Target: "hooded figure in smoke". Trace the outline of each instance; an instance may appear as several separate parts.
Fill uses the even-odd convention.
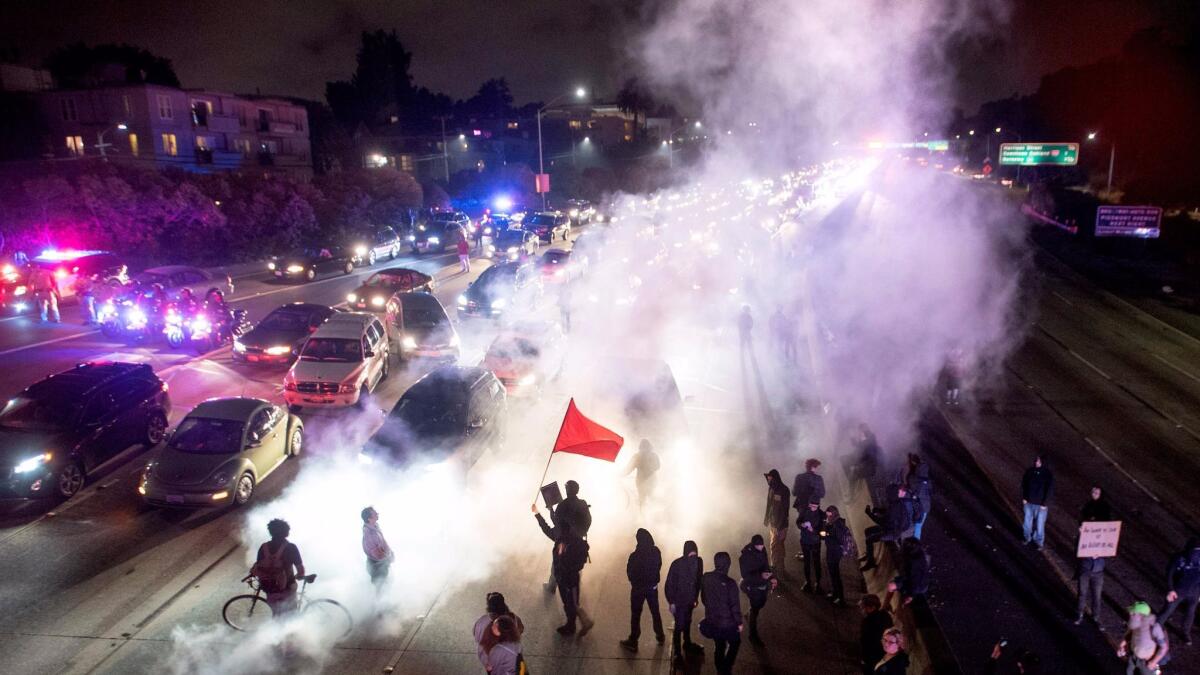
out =
[[[703,574],[701,581],[701,598],[705,608],[705,617],[699,624],[701,634],[715,641],[714,665],[719,675],[731,674],[740,644],[743,621],[737,585],[728,575],[732,557],[726,552],[719,552],[714,557],[714,571]]]
[[[741,589],[746,593],[750,606],[749,618],[750,641],[760,643],[761,639],[757,629],[758,612],[766,605],[770,590],[776,587],[778,582],[769,564],[763,536],[755,534],[739,555],[739,566],[742,578]]]
[[[584,500],[578,497],[580,486],[575,480],[569,480],[565,482],[566,498],[555,507],[551,507],[551,520],[556,527],[564,523],[568,524],[575,533],[586,539],[592,520],[590,512],[590,505]],[[550,576],[544,587],[547,593],[554,593],[556,585],[555,575],[552,566]]]
[[[631,585],[630,599],[631,607],[631,628],[629,638],[621,642],[621,646],[631,651],[637,652],[637,643],[640,636],[640,621],[643,603],[648,605],[657,641],[660,645],[665,642],[665,634],[661,618],[658,594],[658,586],[661,576],[661,554],[648,530],[640,527],[636,533],[636,548],[627,559],[627,577]]]
[[[1160,621],[1164,626],[1177,609],[1182,604],[1185,610],[1182,629],[1185,639],[1185,644],[1191,644],[1191,632],[1200,598],[1200,537],[1190,537],[1184,549],[1172,557],[1168,565],[1167,576],[1168,593],[1166,597],[1167,603],[1160,613]]]
[[[702,651],[702,647],[691,641],[691,631],[692,613],[698,602],[703,574],[703,562],[698,553],[698,547],[694,541],[689,540],[684,543],[682,556],[671,563],[664,588],[664,594],[674,621],[672,644],[672,652],[676,667],[682,664],[681,648],[693,653]]]
[[[556,630],[563,635],[572,635],[576,633],[576,623],[577,617],[583,621],[581,635],[585,634],[592,628],[593,622],[579,605],[580,597],[581,572],[588,560],[589,546],[586,541],[575,533],[573,528],[566,520],[551,527],[534,506],[535,515],[540,528],[546,536],[554,542],[552,569],[557,584],[567,622]]]

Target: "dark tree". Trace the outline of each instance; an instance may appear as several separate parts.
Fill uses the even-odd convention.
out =
[[[503,78],[486,80],[475,95],[463,102],[461,108],[466,115],[477,118],[491,119],[504,118],[512,115],[513,98],[507,81]]]
[[[413,85],[410,71],[412,54],[405,49],[394,31],[388,32],[378,30],[374,32],[364,32],[361,37],[362,42],[358,52],[356,70],[350,80],[327,83],[327,98],[337,120],[347,129],[354,129],[362,123],[370,127],[391,122],[393,117],[399,119],[404,111],[416,98],[417,91]]]
[[[157,56],[142,48],[124,44],[104,44],[90,47],[80,42],[61,48],[48,57],[45,64],[60,87],[71,88],[95,86],[109,84],[154,84],[179,88],[180,84],[169,59]]]
[[[637,78],[633,77],[626,80],[617,94],[617,103],[621,111],[634,116],[634,136],[636,141],[640,133],[645,114],[656,106],[649,93],[642,87]]]

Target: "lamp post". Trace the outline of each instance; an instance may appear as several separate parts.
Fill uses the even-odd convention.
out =
[[[539,175],[540,176],[545,174],[542,129],[541,121],[542,117],[542,113],[555,103],[565,98],[569,94],[561,94],[539,108],[536,113],[538,137]],[[587,94],[586,90],[582,87],[577,87],[574,92],[574,96],[581,100],[585,98]],[[546,210],[546,192],[541,192],[542,204],[542,209]]]
[[[1110,154],[1107,179],[1107,185],[1106,190],[1111,192],[1114,172],[1115,160],[1115,140],[1110,145]],[[1087,132],[1087,141],[1095,141],[1098,137],[1098,132]]]
[[[1021,135],[1017,132],[1010,130],[1007,131],[1013,134],[1016,138],[1017,142],[1019,143],[1023,142]],[[1015,182],[1019,184],[1021,166],[1019,163],[1016,170]],[[1004,130],[1000,127],[996,127],[995,132],[999,137]]]
[[[441,123],[442,147],[443,153],[444,174],[448,190],[449,188],[449,175],[448,152],[448,145],[446,139],[445,123],[448,116],[438,116]]]
[[[125,131],[129,130],[127,124],[123,122],[120,122],[108,127],[97,133],[97,142],[96,147],[103,161],[107,161],[106,150],[111,144],[106,143],[104,139],[107,133],[114,130]]]
[[[697,120],[691,125],[685,124],[673,130],[668,134],[667,147],[669,162],[669,168],[673,170],[673,156],[674,152],[672,147],[674,135],[680,131],[690,126],[696,129],[700,129],[702,125],[701,121]]]

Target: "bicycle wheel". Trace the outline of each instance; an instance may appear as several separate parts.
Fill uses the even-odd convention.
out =
[[[338,602],[330,599],[316,599],[308,603],[302,611],[307,615],[312,615],[317,618],[320,626],[325,627],[340,640],[346,638],[353,631],[353,619],[348,610]]]
[[[247,595],[234,596],[224,605],[222,613],[225,623],[235,630],[246,632],[254,631],[272,621],[273,612],[262,595]]]

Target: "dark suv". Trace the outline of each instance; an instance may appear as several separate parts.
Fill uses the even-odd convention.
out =
[[[491,371],[480,367],[447,365],[437,368],[412,385],[392,410],[384,424],[369,441],[362,452],[365,461],[372,462],[381,460],[397,464],[407,464],[423,460],[435,463],[449,460],[465,473],[488,448],[497,448],[504,442],[506,421],[506,391]]]
[[[147,364],[116,362],[92,362],[51,376],[30,386],[7,402],[0,415],[0,493],[23,498],[47,496],[70,497],[81,489],[88,475],[136,443],[154,447],[165,437],[170,406],[166,385]]]

